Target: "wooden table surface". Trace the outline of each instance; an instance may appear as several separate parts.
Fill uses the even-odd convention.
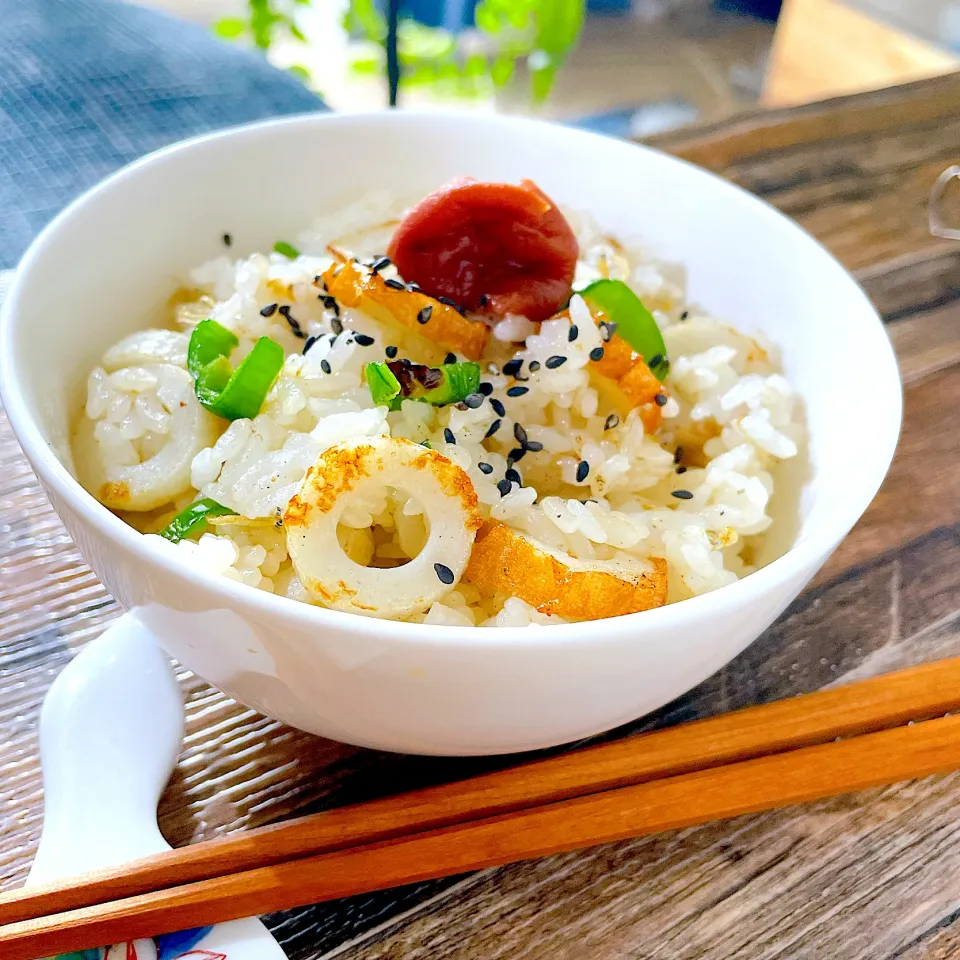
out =
[[[665,725],[795,694],[960,652],[960,432],[955,425],[960,396],[960,244],[932,239],[926,229],[926,196],[937,173],[960,158],[960,75],[833,102],[752,116],[662,139],[659,145],[718,172],[772,202],[816,234],[860,279],[884,316],[901,361],[906,387],[906,416],[900,452],[877,500],[810,589],[743,655],[706,683],[631,729]],[[432,960],[630,958],[817,958],[930,960],[960,954],[960,773],[832,800],[290,912],[267,919],[292,958],[427,958]],[[81,559],[38,488],[4,420],[0,421],[0,878],[7,887],[22,882],[38,838],[43,810],[35,725],[43,693],[59,669],[119,611]],[[176,845],[300,812],[349,802],[488,768],[503,760],[456,761],[384,755],[313,738],[256,715],[180,670],[189,719],[184,752],[161,808],[162,828]]]
[[[769,59],[761,102],[768,107],[784,107],[841,95],[876,89],[957,71],[960,60],[955,54],[851,7],[850,0],[784,0]],[[902,0],[905,8],[918,0]]]

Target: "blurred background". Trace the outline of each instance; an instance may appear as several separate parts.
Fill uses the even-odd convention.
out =
[[[72,199],[118,167],[152,150],[193,134],[262,118],[327,108],[351,112],[382,109],[394,93],[399,106],[533,114],[621,137],[643,138],[752,111],[799,104],[952,72],[960,66],[960,0],[657,0],[0,0],[0,262],[0,271],[14,266],[37,231]]]
[[[955,69],[960,42],[960,3],[953,0],[784,0],[668,0],[399,0],[400,104],[540,114],[618,135],[644,136],[696,122],[715,121],[756,105],[780,106],[907,81]],[[259,48],[275,65],[291,69],[336,110],[359,111],[383,107],[387,96],[385,44],[392,0],[141,0],[145,4],[207,26],[228,42]]]

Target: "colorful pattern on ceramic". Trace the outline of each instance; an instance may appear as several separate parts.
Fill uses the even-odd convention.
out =
[[[220,952],[198,949],[194,949],[212,928],[208,926],[175,933],[162,935],[154,939],[147,939],[115,945],[107,949],[99,948],[58,955],[54,960],[189,960],[228,960],[227,955]]]

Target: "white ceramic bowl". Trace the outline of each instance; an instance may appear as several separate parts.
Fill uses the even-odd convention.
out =
[[[22,446],[80,550],[123,607],[138,605],[174,657],[231,695],[273,717],[321,735],[382,749],[437,754],[473,754],[518,751],[570,741],[621,724],[660,706],[709,676],[753,641],[802,589],[870,503],[889,465],[900,429],[901,391],[895,358],[878,316],[853,280],[823,248],[781,214],[718,178],[655,151],[558,126],[500,117],[394,113],[362,116],[308,116],[233,129],[167,149],[126,168],[74,203],[41,234],[24,258],[5,305],[0,343],[0,381],[7,410]],[[785,371],[805,399],[812,473],[802,498],[799,531],[791,550],[758,572],[717,592],[653,611],[603,621],[541,629],[476,629],[413,625],[364,618],[303,605],[181,566],[94,500],[72,477],[68,442],[70,424],[81,405],[86,374],[109,344],[154,320],[184,271],[221,251],[221,235],[230,231],[237,254],[265,248],[377,185],[416,195],[460,174],[495,180],[535,179],[555,200],[590,212],[610,233],[639,239],[687,268],[690,298],[749,332],[761,330],[782,348]]]

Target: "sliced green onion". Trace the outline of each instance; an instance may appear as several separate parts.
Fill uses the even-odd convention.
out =
[[[478,391],[481,377],[481,369],[479,364],[474,362],[458,362],[441,365],[440,369],[444,371],[447,385],[446,393],[450,398],[445,402],[450,403],[458,402]]]
[[[229,420],[245,418],[252,419],[259,413],[267,394],[284,364],[284,349],[269,337],[262,337],[234,371],[227,356],[238,341],[232,333],[214,320],[204,320],[194,329],[188,349],[188,366],[195,379],[195,392],[200,403],[210,412]]]
[[[365,365],[365,378],[375,404],[379,406],[387,406],[393,409],[399,409],[399,402],[394,403],[401,393],[401,384],[385,362],[372,362]]]
[[[216,408],[222,393],[233,374],[232,366],[227,358],[221,356],[201,369],[196,376],[194,385],[197,398],[203,406],[212,412],[217,412]]]
[[[244,418],[252,419],[257,416],[270,389],[284,364],[284,354],[282,346],[268,337],[261,337],[248,355],[244,358],[230,377],[214,406],[208,407],[213,412],[227,419],[234,420]]]
[[[202,369],[220,357],[228,357],[239,341],[235,334],[212,319],[204,319],[196,326],[191,336],[188,348],[187,366],[190,373],[196,380]]]
[[[202,498],[189,506],[175,517],[165,528],[159,531],[159,535],[174,543],[197,534],[201,534],[207,530],[207,516],[220,516],[235,515],[236,511],[224,506],[211,498]]]
[[[273,250],[277,253],[282,255],[290,259],[297,259],[300,255],[300,251],[291,244],[285,241],[278,241],[273,245]]]
[[[599,279],[588,284],[577,292],[587,302],[603,312],[609,321],[616,324],[616,333],[647,361],[659,359],[657,363],[651,366],[651,370],[661,381],[665,378],[669,368],[664,340],[654,317],[628,285],[621,280]]]

